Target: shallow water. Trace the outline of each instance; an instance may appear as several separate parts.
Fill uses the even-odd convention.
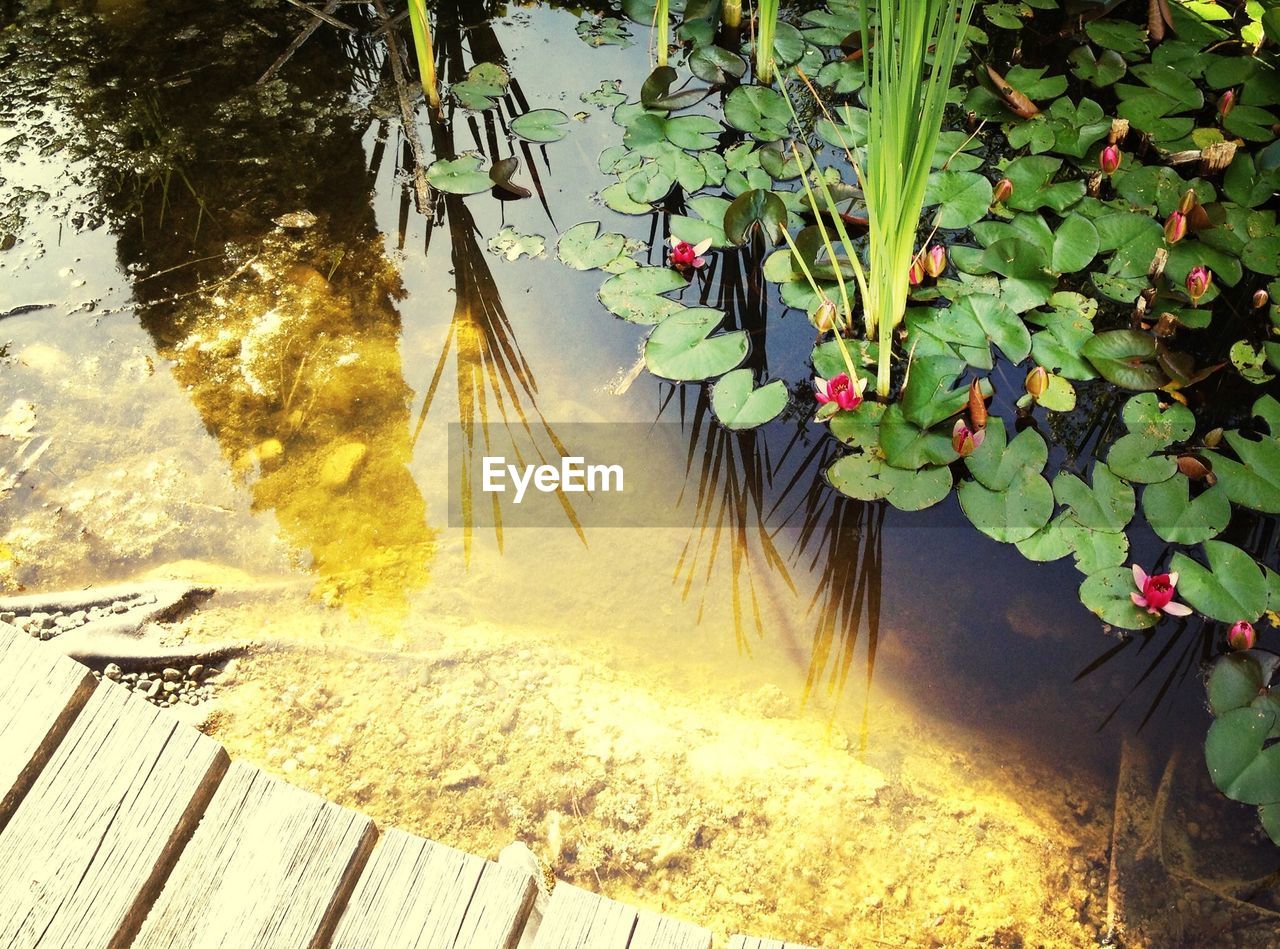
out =
[[[795,417],[748,439],[714,430],[699,394],[632,375],[644,329],[609,318],[595,299],[601,274],[571,272],[552,257],[557,233],[591,219],[642,242],[662,239],[651,218],[622,218],[599,205],[596,157],[616,136],[608,112],[577,98],[613,78],[634,91],[647,70],[642,29],[631,48],[585,46],[571,10],[444,5],[445,79],[458,80],[472,62],[505,58],[525,102],[579,114],[567,139],[545,147],[516,145],[526,184],[535,172],[546,201],[443,197],[429,220],[412,207],[394,98],[379,49],[323,27],[270,82],[254,86],[303,22],[296,10],[29,6],[5,32],[0,231],[17,239],[0,257],[0,312],[51,305],[0,319],[0,411],[10,406],[0,450],[45,451],[0,502],[0,578],[10,588],[51,589],[160,572],[212,581],[222,592],[175,630],[193,640],[254,638],[267,644],[229,673],[211,728],[231,751],[377,818],[491,857],[512,840],[524,840],[563,878],[715,927],[832,946],[846,944],[1085,945],[1103,930],[1114,770],[1125,737],[1159,764],[1180,749],[1193,788],[1206,720],[1197,664],[1208,647],[1199,629],[1117,641],[1079,604],[1070,564],[1034,564],[973,532],[953,504],[912,516],[840,500],[820,484],[822,434]],[[646,529],[449,527],[448,425],[482,423],[504,451],[581,422],[683,422],[690,454],[653,460],[672,471],[669,507],[688,513],[684,526]],[[1205,875],[1261,876],[1276,860],[1251,840],[1206,830],[1188,844]],[[419,130],[434,153],[512,151],[491,113]],[[768,323],[769,355],[803,367],[813,330],[798,313]],[[746,300],[739,312],[763,359],[761,306],[720,261],[704,292]],[[1245,816],[1201,789],[1181,804],[1206,827],[1249,827]],[[544,257],[509,261],[487,246],[504,226],[547,238]],[[278,228],[272,219],[299,210],[316,216],[308,228]],[[1194,899],[1173,916],[1199,916]]]

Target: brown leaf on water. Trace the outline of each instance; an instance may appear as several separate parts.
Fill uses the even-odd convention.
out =
[[[531,192],[526,188],[514,183],[511,179],[519,169],[519,159],[513,156],[494,163],[489,172],[489,176],[495,186],[505,192],[518,198],[527,198],[531,196]]]
[[[1179,471],[1190,480],[1197,481],[1205,480],[1212,484],[1214,480],[1211,465],[1194,454],[1186,454],[1178,456],[1177,463]]]
[[[1148,31],[1151,39],[1156,42],[1162,41],[1167,33],[1174,30],[1172,15],[1166,0],[1148,0]]]
[[[968,399],[968,412],[972,426],[975,430],[985,428],[988,418],[988,412],[981,388],[979,380],[975,379],[970,383]]]
[[[986,69],[998,93],[1010,109],[1021,118],[1029,119],[1040,113],[1040,108],[1027,96],[1012,86],[1003,76],[988,64]]]

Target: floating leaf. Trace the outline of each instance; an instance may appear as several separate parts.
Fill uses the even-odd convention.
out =
[[[1212,714],[1219,716],[1235,709],[1252,706],[1270,684],[1280,664],[1280,656],[1261,650],[1248,650],[1224,655],[1214,665],[1207,682],[1207,694]]]
[[[1280,803],[1280,745],[1264,745],[1276,724],[1276,715],[1273,711],[1251,708],[1239,708],[1225,713],[1214,722],[1209,731],[1205,744],[1206,760],[1213,783],[1227,796],[1242,803],[1259,805]]]
[[[777,243],[782,231],[787,225],[787,210],[781,199],[769,190],[752,189],[736,197],[724,213],[724,235],[731,244],[740,246],[745,244],[753,232],[759,231],[770,244]]]
[[[700,381],[726,373],[740,364],[748,353],[748,337],[744,331],[738,330],[714,336],[710,334],[725,320],[723,311],[707,307],[683,308],[669,315],[654,328],[644,346],[644,359],[650,372],[663,378],[680,381]]]
[[[1209,563],[1209,569],[1181,553],[1175,554],[1170,569],[1179,573],[1178,594],[1191,606],[1203,615],[1229,624],[1243,619],[1251,622],[1258,619],[1268,606],[1267,588],[1261,569],[1249,555],[1239,548],[1221,541],[1207,540],[1204,544],[1204,551]]]
[[[514,261],[521,256],[536,257],[541,256],[545,249],[545,238],[540,235],[524,235],[509,226],[502,229],[488,241],[488,248],[490,252],[504,256],[508,261]]]
[[[718,85],[725,84],[730,78],[739,79],[745,74],[746,64],[742,57],[718,46],[704,45],[695,50],[689,60],[689,67],[693,74],[704,81]]]
[[[982,219],[986,214],[991,204],[993,193],[992,183],[984,176],[972,171],[940,171],[929,175],[924,202],[925,207],[940,205],[937,217],[938,227],[955,229],[967,227]]]
[[[1097,56],[1089,46],[1083,45],[1075,49],[1067,56],[1073,67],[1072,72],[1080,79],[1098,87],[1103,87],[1111,85],[1123,77],[1127,71],[1127,66],[1122,56],[1114,50],[1105,50]]]
[[[1080,586],[1080,598],[1085,607],[1110,625],[1124,629],[1139,630],[1148,629],[1155,625],[1158,618],[1133,603],[1130,594],[1135,592],[1133,572],[1126,567],[1112,567],[1090,574]]]
[[[1015,476],[1011,484],[1005,490],[993,491],[974,481],[963,481],[958,490],[960,504],[969,520],[983,533],[1002,543],[1014,543],[1031,537],[1048,523],[1053,513],[1054,503],[1053,492],[1048,482],[1039,474],[1023,467]]]
[[[483,111],[495,107],[498,98],[505,94],[510,81],[509,75],[503,67],[495,63],[486,62],[475,65],[468,73],[465,79],[454,84],[450,91],[461,106],[470,111]]]
[[[1190,497],[1190,482],[1186,477],[1179,475],[1145,487],[1143,495],[1143,510],[1147,521],[1157,535],[1167,542],[1188,545],[1196,544],[1214,538],[1225,529],[1231,517],[1231,505],[1225,489],[1220,485],[1212,486],[1194,498]]]
[[[569,118],[564,112],[554,109],[537,109],[519,115],[511,121],[509,127],[511,132],[528,141],[538,143],[548,143],[558,141],[566,135]]]
[[[685,309],[684,304],[659,295],[688,285],[686,279],[671,269],[663,267],[639,267],[616,275],[605,281],[599,292],[599,298],[609,311],[631,322],[648,324],[657,323],[672,314]]]
[[[1034,429],[1026,429],[1018,434],[1012,441],[1008,443],[1003,419],[996,417],[989,420],[983,443],[964,461],[968,470],[982,485],[993,491],[1006,491],[1025,470],[1039,474],[1047,463],[1048,451],[1045,441]]]
[[[1167,382],[1167,377],[1155,361],[1157,349],[1155,341],[1151,336],[1132,330],[1113,330],[1097,334],[1082,347],[1082,353],[1102,376],[1117,386],[1137,391],[1157,389]]]
[[[907,511],[923,510],[936,504],[949,495],[952,485],[950,469],[944,466],[928,467],[917,471],[897,468],[885,464],[883,460],[871,454],[857,453],[841,457],[827,469],[826,475],[829,483],[843,494],[856,499],[867,501],[884,499],[899,509]]]
[[[1086,527],[1101,531],[1118,532],[1123,530],[1132,518],[1135,510],[1135,495],[1132,487],[1116,475],[1104,464],[1100,462],[1094,465],[1092,472],[1092,485],[1087,485],[1077,476],[1068,472],[1061,472],[1054,478],[1053,491],[1058,502],[1070,508],[1075,518]]]
[[[427,169],[425,174],[428,184],[437,190],[453,194],[468,195],[490,190],[494,184],[487,171],[483,170],[484,158],[479,153],[467,152],[454,159],[443,159],[432,163]]]
[[[754,85],[736,87],[726,99],[723,112],[725,119],[732,127],[749,134],[760,141],[771,141],[787,137],[790,123],[790,111],[783,97],[772,88]]]
[[[613,233],[599,234],[600,223],[592,221],[580,223],[568,229],[560,238],[557,251],[559,259],[567,266],[576,270],[587,270],[603,268],[625,253],[627,239],[621,234]]]
[[[726,428],[737,430],[754,428],[773,420],[784,410],[788,402],[787,388],[782,380],[775,380],[758,388],[754,388],[754,372],[749,369],[739,369],[728,373],[718,380],[711,390],[711,401],[712,409],[717,418]]]

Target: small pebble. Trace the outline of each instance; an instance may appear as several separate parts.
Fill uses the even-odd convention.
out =
[[[206,668],[201,664],[195,664],[190,667],[187,673],[188,677],[192,679],[199,679],[203,674]]]
[[[120,666],[114,663],[110,663],[106,667],[103,674],[108,679],[112,681],[118,681],[121,679],[122,673]]]
[[[111,612],[118,614],[128,611],[128,605],[122,601],[117,601],[111,604]]]
[[[177,669],[171,668],[165,668],[162,672],[162,677],[167,682],[177,682],[182,679],[182,675]]]

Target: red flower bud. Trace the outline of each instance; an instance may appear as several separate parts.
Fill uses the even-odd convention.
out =
[[[1212,272],[1204,266],[1196,266],[1189,272],[1185,282],[1186,289],[1193,303],[1198,303],[1211,287],[1213,279]]]
[[[1234,108],[1236,100],[1236,95],[1235,91],[1229,89],[1222,94],[1218,100],[1217,105],[1217,109],[1219,116],[1224,120]]]
[[[952,448],[962,457],[966,457],[972,454],[982,443],[985,437],[985,429],[971,430],[962,418],[957,420],[953,428],[952,439]]]
[[[1174,211],[1169,216],[1164,225],[1164,234],[1167,242],[1172,245],[1183,239],[1187,231],[1187,220],[1182,211]]]
[[[1102,149],[1099,158],[1099,166],[1102,172],[1108,175],[1112,175],[1120,166],[1122,162],[1122,153],[1118,147],[1114,145],[1108,145]]]
[[[921,258],[917,255],[912,261],[908,272],[909,284],[912,286],[919,286],[923,281],[925,273]]]
[[[1228,643],[1233,650],[1245,650],[1253,648],[1256,641],[1255,631],[1251,623],[1246,620],[1239,620],[1231,628],[1227,637]]]

